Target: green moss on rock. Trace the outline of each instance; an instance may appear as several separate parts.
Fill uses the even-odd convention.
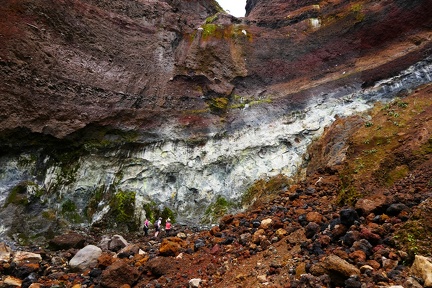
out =
[[[95,188],[90,199],[87,207],[86,210],[87,217],[91,218],[97,210],[98,207],[100,202],[102,201],[104,196],[105,187],[103,184],[102,186]]]
[[[121,223],[134,222],[135,202],[135,197],[136,193],[131,191],[125,191],[119,190],[113,197],[110,204],[112,210],[114,214],[117,221]]]
[[[254,182],[252,186],[248,188],[242,196],[241,203],[244,206],[249,206],[258,200],[265,201],[273,197],[281,192],[287,190],[290,184],[290,181],[288,177],[279,173],[278,175],[271,177],[268,179],[260,179]]]
[[[216,201],[208,206],[208,207],[205,212],[204,218],[202,222],[205,223],[211,223],[216,221],[223,216],[229,211],[229,209],[235,206],[233,202],[228,201],[223,197],[219,195],[216,199]]]
[[[160,209],[158,205],[153,201],[150,202],[145,204],[143,208],[145,212],[146,216],[146,218],[150,220],[149,221],[153,223],[160,217],[162,217],[163,221],[164,221],[169,218],[170,218],[172,224],[176,222],[176,215],[172,210],[165,206],[162,211]]]
[[[4,207],[6,207],[10,204],[21,205],[26,205],[30,202],[27,196],[27,184],[26,182],[22,182],[13,188],[10,192],[5,202]]]
[[[66,200],[66,201],[62,203],[62,213],[71,212],[76,212],[77,207],[73,201],[69,199]]]
[[[225,112],[226,111],[228,107],[229,101],[227,98],[221,97],[217,97],[209,100],[208,104],[211,111],[217,113]]]
[[[356,189],[353,184],[353,179],[350,173],[343,173],[339,175],[341,182],[341,188],[337,195],[336,202],[336,204],[342,206],[347,205],[352,206],[361,196],[361,195]]]

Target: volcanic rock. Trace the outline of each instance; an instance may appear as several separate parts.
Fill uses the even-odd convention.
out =
[[[126,284],[131,285],[140,277],[140,273],[135,267],[131,267],[127,261],[122,260],[118,260],[111,265],[106,268],[102,273],[101,278],[101,283],[103,287],[114,288],[120,287]]]
[[[314,265],[311,269],[315,275],[319,275],[324,273],[328,274],[334,283],[342,283],[352,275],[360,275],[360,270],[353,265],[348,263],[348,262],[335,255],[329,255],[323,259],[320,263]]]
[[[166,256],[177,256],[181,251],[187,247],[187,243],[183,240],[177,237],[171,237],[163,239],[159,249],[160,254]]]
[[[65,234],[59,235],[55,237],[49,241],[50,248],[54,250],[66,250],[72,248],[80,249],[84,247],[85,241],[85,237],[75,232],[71,232]]]

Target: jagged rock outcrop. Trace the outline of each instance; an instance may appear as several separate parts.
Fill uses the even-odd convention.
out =
[[[3,133],[20,128],[62,138],[91,124],[158,134],[172,126],[181,131],[181,125],[188,125],[185,133],[217,131],[249,124],[239,109],[228,109],[227,124],[221,124],[213,114],[193,111],[225,109],[238,103],[234,94],[241,96],[243,100],[273,99],[273,107],[282,106],[282,110],[295,110],[305,105],[311,97],[337,90],[341,93],[352,92],[355,87],[368,87],[376,81],[393,76],[429,54],[430,5],[425,1],[395,1],[378,3],[365,1],[293,1],[248,1],[248,17],[237,19],[222,13],[214,1],[116,1],[109,4],[96,1],[65,0],[61,1],[7,1],[2,7],[1,35],[3,44],[0,52],[2,84],[1,125]],[[231,105],[216,102],[220,96]],[[160,139],[162,135],[153,135]]]
[[[195,285],[202,287],[229,287],[234,284],[240,287],[285,287],[363,287],[430,287],[431,224],[432,132],[429,128],[432,114],[431,83],[418,88],[407,96],[384,103],[376,103],[374,109],[364,113],[364,125],[345,125],[352,118],[340,119],[326,130],[326,136],[314,142],[309,151],[309,157],[322,164],[324,169],[313,167],[302,180],[282,187],[273,179],[263,185],[264,194],[277,187],[278,193],[262,197],[249,209],[241,213],[224,215],[218,224],[209,230],[198,231],[185,225],[173,224],[169,237],[163,230],[157,237],[133,233],[111,236],[95,228],[83,231],[87,243],[103,248],[95,267],[76,274],[71,264],[81,252],[74,249],[59,251],[48,251],[42,246],[12,247],[0,242],[0,286],[45,287],[63,286],[142,287],[175,287]],[[333,135],[336,141],[328,143],[327,149],[348,151],[341,159],[338,153],[333,153],[328,157],[322,152]],[[119,250],[109,245],[115,237],[127,246]],[[334,154],[341,162],[329,161]],[[363,199],[379,202],[374,206]],[[346,140],[331,133],[346,135]],[[344,129],[354,130],[344,134]]]
[[[0,94],[0,163],[4,168],[0,174],[1,233],[6,232],[17,241],[27,242],[29,233],[39,239],[50,238],[73,223],[85,223],[103,229],[137,230],[146,213],[177,214],[179,220],[196,222],[210,211],[241,208],[241,199],[255,180],[283,174],[292,177],[305,168],[307,146],[337,118],[363,112],[372,107],[373,101],[407,94],[420,85],[431,81],[431,6],[426,0],[377,2],[363,1],[247,1],[247,18],[236,18],[223,12],[215,1],[93,1],[63,0],[59,1],[6,1],[0,8]],[[344,154],[335,148],[337,159],[326,159],[329,165],[343,160]],[[343,139],[333,144],[344,145]],[[318,166],[325,161],[313,161]]]

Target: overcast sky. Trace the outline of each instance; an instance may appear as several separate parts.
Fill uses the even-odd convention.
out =
[[[230,14],[237,17],[243,17],[245,16],[245,12],[246,0],[216,0],[224,10],[228,12]]]

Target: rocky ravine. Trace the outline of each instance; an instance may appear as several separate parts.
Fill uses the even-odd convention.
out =
[[[87,233],[77,230],[53,238],[47,246],[9,247],[3,243],[0,247],[0,269],[2,276],[1,287],[349,287],[431,287],[431,249],[432,153],[432,110],[431,85],[426,85],[401,98],[396,99],[386,104],[378,104],[367,115],[339,118],[309,150],[310,162],[305,180],[281,188],[276,194],[268,195],[275,182],[269,181],[252,207],[244,213],[224,216],[218,224],[207,231],[196,232],[176,224],[171,236],[163,235],[161,239],[137,234],[113,235],[95,228]]]
[[[419,85],[430,82],[431,8],[427,1],[294,1],[248,1],[247,17],[239,19],[223,13],[214,1],[86,1],[66,0],[62,1],[6,1],[1,8],[0,36],[2,40],[0,51],[0,124],[1,150],[0,197],[3,234],[23,244],[47,240],[68,226],[93,225],[125,231],[137,230],[145,213],[175,214],[181,222],[213,221],[212,208],[221,202],[234,209],[241,209],[249,187],[258,179],[268,179],[279,174],[290,176],[297,175],[307,159],[306,148],[336,118],[368,110],[375,100],[406,94]]]

